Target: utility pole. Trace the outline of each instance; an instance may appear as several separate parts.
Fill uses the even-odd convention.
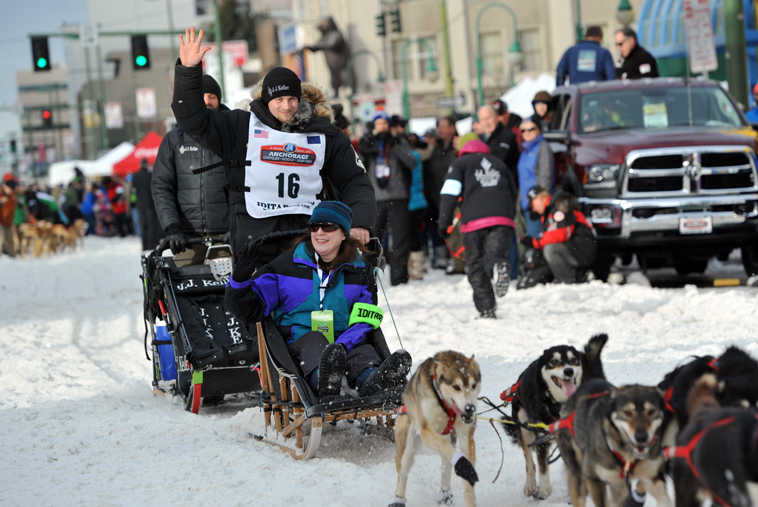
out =
[[[223,53],[222,48],[223,42],[220,18],[220,14],[218,4],[218,0],[212,0],[214,12],[214,38],[217,45],[218,54],[219,76],[219,80],[222,96],[226,97],[224,74],[223,57]]]
[[[748,103],[745,34],[745,26],[742,0],[724,0],[723,5],[725,25],[725,54],[727,77],[730,92],[743,106],[747,107]]]

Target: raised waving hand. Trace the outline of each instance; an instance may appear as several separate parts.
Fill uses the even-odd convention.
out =
[[[201,48],[204,32],[202,29],[196,34],[195,26],[185,29],[185,35],[179,35],[180,46],[179,51],[180,60],[182,65],[187,67],[194,66],[201,62],[206,53],[212,49],[207,46]]]

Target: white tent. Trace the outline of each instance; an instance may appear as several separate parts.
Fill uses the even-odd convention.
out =
[[[50,165],[48,173],[48,182],[52,187],[61,184],[67,184],[74,178],[75,174],[74,167],[78,167],[86,176],[91,178],[111,175],[114,164],[121,160],[134,150],[134,145],[128,142],[123,142],[96,160],[95,161],[81,160],[73,160],[57,162]]]

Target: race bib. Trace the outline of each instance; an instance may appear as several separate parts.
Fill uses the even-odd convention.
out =
[[[310,214],[319,201],[317,195],[322,191],[322,181],[320,171],[324,164],[326,139],[323,134],[311,133],[292,133],[275,130],[262,123],[252,112],[250,120],[247,156],[251,163],[245,170],[245,185],[250,190],[244,193],[247,213],[254,218],[263,218],[291,214]]]

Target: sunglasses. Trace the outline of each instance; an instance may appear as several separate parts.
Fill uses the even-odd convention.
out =
[[[529,128],[522,128],[520,129],[522,133],[533,132],[539,130],[535,127],[531,127]]]
[[[325,232],[330,233],[335,231],[340,227],[336,224],[332,223],[311,223],[307,225],[311,233],[315,233],[320,229]]]
[[[626,41],[628,39],[624,39],[624,40],[619,42],[615,42],[615,45],[618,47],[622,46]]]

